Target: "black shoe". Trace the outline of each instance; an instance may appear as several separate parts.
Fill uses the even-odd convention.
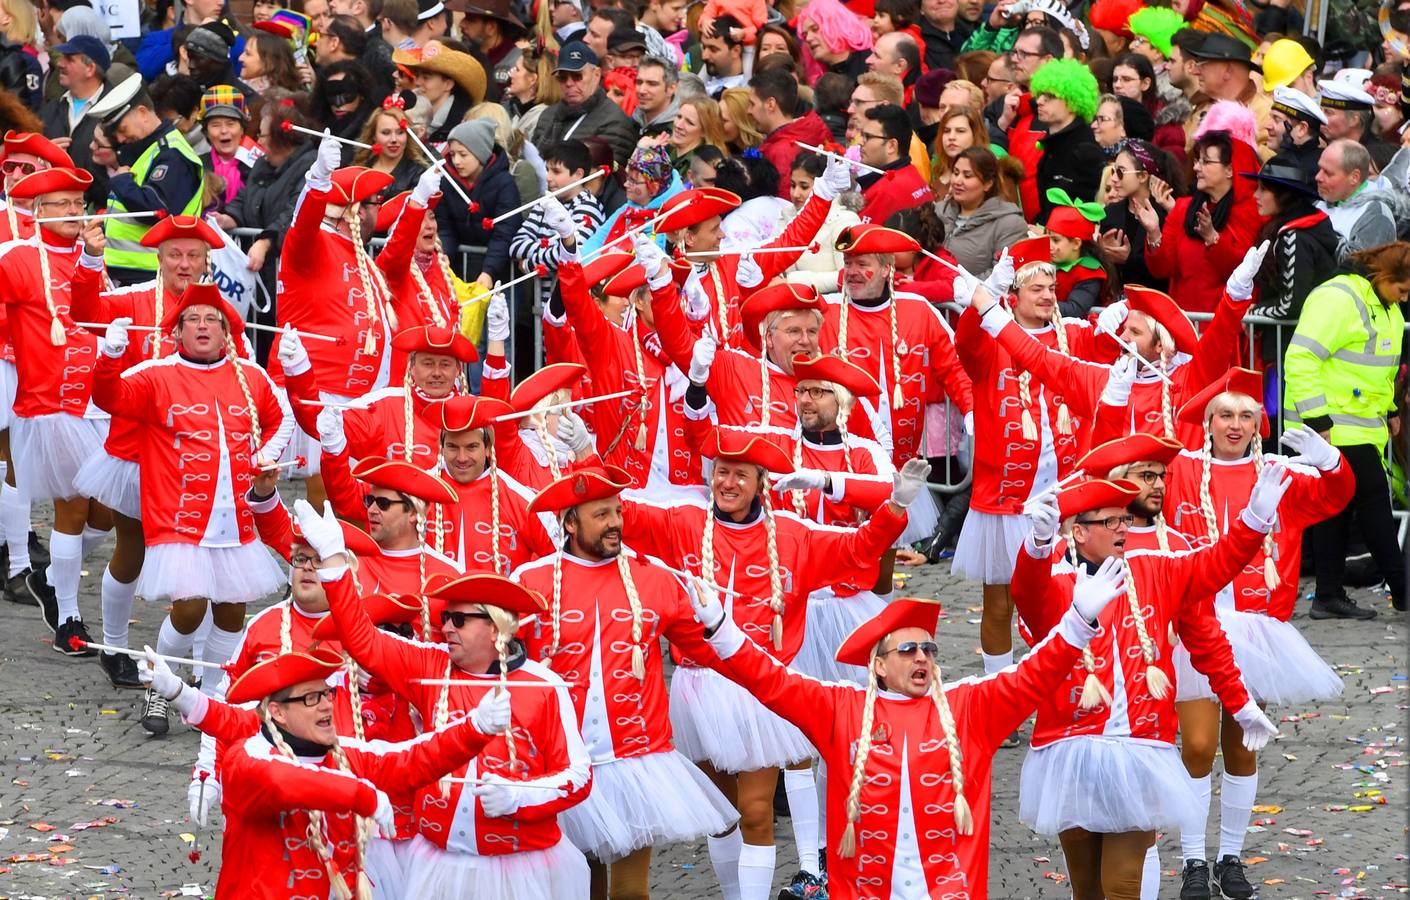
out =
[[[799,871],[793,878],[788,887],[780,891],[777,896],[777,900],[827,900],[827,891],[821,879],[811,873]]]
[[[1344,619],[1367,620],[1376,618],[1378,614],[1375,610],[1360,608],[1355,601],[1345,596],[1337,596],[1329,598],[1314,597],[1309,612],[1309,617],[1316,620],[1331,619]]]
[[[125,654],[110,654],[102,651],[99,655],[99,663],[114,688],[125,689],[141,689],[143,685],[139,677],[136,663],[133,658]]]
[[[1211,893],[1209,880],[1210,876],[1208,864],[1205,860],[1186,860],[1182,875],[1182,885],[1180,893],[1180,900],[1211,900]]]
[[[1015,748],[1021,746],[1023,739],[1021,732],[1017,730],[1002,741],[1000,746],[1004,748]]]
[[[1222,896],[1228,900],[1251,900],[1257,895],[1244,873],[1244,865],[1239,857],[1232,855],[1225,855],[1214,864],[1214,880]]]
[[[57,632],[59,624],[59,617],[57,599],[52,587],[48,584],[45,571],[36,571],[32,569],[25,573],[24,583],[26,592],[35,600],[41,611],[41,615],[44,622],[51,632]]]
[[[26,585],[26,580],[31,570],[26,569],[21,572],[7,578],[0,592],[7,601],[21,605],[38,606],[38,599],[31,595]]]
[[[169,718],[169,701],[155,692],[149,689],[146,696],[144,707],[140,722],[143,728],[152,735],[164,735],[168,733],[170,725]]]
[[[50,563],[51,559],[48,548],[42,543],[37,533],[31,529],[27,540],[31,565],[34,569],[46,569]]]
[[[98,652],[90,648],[86,645],[91,642],[91,638],[82,620],[70,617],[56,628],[52,646],[54,650],[68,656],[75,657],[92,657]]]

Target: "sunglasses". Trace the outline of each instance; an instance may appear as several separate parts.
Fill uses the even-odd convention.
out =
[[[0,165],[0,170],[7,174],[13,174],[17,172],[23,175],[28,175],[33,173],[39,169],[34,163],[17,160],[9,160]]]
[[[335,700],[338,690],[336,686],[330,686],[324,689],[312,691],[301,695],[292,696],[278,702],[285,704],[293,704],[300,701],[303,706],[311,708],[316,707],[322,702],[325,697],[331,702]]]
[[[393,505],[405,505],[410,509],[411,505],[410,501],[403,499],[395,499],[383,496],[367,494],[363,496],[364,507],[369,509],[374,505],[383,512],[388,512]]]
[[[440,624],[443,626],[450,622],[456,629],[463,628],[471,619],[480,619],[487,620],[491,618],[487,613],[443,610],[440,614]]]
[[[877,655],[886,655],[892,653],[898,653],[905,656],[914,655],[918,650],[928,658],[933,659],[938,655],[938,644],[934,641],[906,641],[891,650],[881,652]]]

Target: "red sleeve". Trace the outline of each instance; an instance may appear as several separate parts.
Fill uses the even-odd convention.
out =
[[[392,744],[376,743],[369,744],[346,742],[345,748],[352,770],[387,793],[402,792],[429,784],[465,765],[481,752],[490,739],[475,729],[468,714],[439,730],[428,731],[411,740]]]
[[[105,306],[101,294],[101,278],[79,278],[77,270],[71,283],[69,316],[75,322],[84,322],[105,323],[111,321],[111,316],[105,316]],[[76,270],[86,269],[80,262]],[[100,270],[92,270],[97,274],[101,274]]]
[[[1082,655],[1082,649],[1069,642],[1062,629],[1055,628],[1047,633],[1021,661],[994,674],[973,680],[967,679],[951,690],[973,690],[978,702],[965,703],[966,714],[962,734],[982,734],[987,752],[992,753],[1026,719],[1035,712],[1039,703],[1053,694],[1066,678]]]
[[[381,251],[376,255],[375,264],[385,273],[395,273],[405,270],[410,266],[427,209],[415,203],[407,202],[394,224]],[[404,323],[402,327],[412,327],[410,323]]]
[[[688,372],[696,335],[692,331],[680,301],[677,291],[673,282],[662,288],[652,290],[651,304],[654,326],[663,350],[671,361],[683,372]],[[761,254],[762,258],[778,254]]]
[[[780,235],[762,246],[766,248],[810,245],[824,224],[834,202],[823,199],[811,192],[804,205]],[[798,261],[803,255],[802,251],[785,253],[757,253],[754,258],[764,275],[762,282],[753,289],[744,289],[741,285],[741,294],[743,298],[764,287]],[[787,181],[786,175],[780,180]]]
[[[311,260],[319,257],[318,239],[329,196],[328,192],[313,189],[305,186],[296,206],[291,223],[283,239],[280,258],[292,260]],[[298,268],[291,266],[289,270],[294,271]],[[310,269],[310,274],[317,270]],[[287,315],[280,318],[287,319]]]
[[[1302,528],[1321,522],[1341,512],[1355,493],[1355,478],[1344,458],[1335,469],[1314,474],[1291,472],[1292,482],[1286,495],[1280,503],[1280,515],[1286,518],[1285,527],[1292,525]]]
[[[954,344],[961,363],[972,380],[981,377],[991,369],[996,352],[996,344],[980,326],[980,315],[971,307],[967,307],[960,316],[955,328]]]
[[[119,414],[147,421],[152,418],[153,398],[154,393],[151,377],[146,370],[134,372],[125,376],[123,357],[111,358],[99,348],[94,374],[92,401],[101,409],[112,414]]]
[[[321,475],[327,497],[338,517],[365,529],[367,525],[367,517],[362,498],[364,492],[362,486],[353,477],[350,472],[348,451],[345,447],[343,452],[335,456],[325,451],[321,454]]]
[[[1129,403],[1118,406],[1099,401],[1092,422],[1092,427],[1085,446],[1095,447],[1112,440],[1119,439],[1127,434],[1130,421],[1130,410]]]
[[[293,534],[292,519],[288,511],[276,494],[273,503],[266,508],[256,508],[256,504],[251,504],[257,531],[262,542],[281,556],[287,563],[290,559]]]
[[[1174,571],[1174,585],[1178,595],[1184,598],[1184,602],[1198,602],[1199,598],[1212,596],[1235,578],[1252,558],[1262,544],[1264,535],[1250,527],[1240,514],[1235,516],[1226,534],[1212,545],[1190,554],[1171,560]]]
[[[851,507],[871,513],[889,501],[894,488],[893,482],[879,475],[869,477],[865,475],[832,473],[832,477],[842,479],[842,502]]]
[[[511,389],[509,364],[503,355],[486,356],[484,363],[484,370],[486,374],[482,379],[481,395],[485,397],[502,400],[507,403],[510,399]]]
[[[445,677],[445,653],[390,634],[377,628],[368,616],[354,590],[350,573],[345,573],[340,579],[324,584],[331,612],[342,647],[358,664],[383,681],[394,691],[409,699],[425,693],[415,679]]]
[[[1248,702],[1249,696],[1236,663],[1232,648],[1216,617],[1213,596],[1207,595],[1200,598],[1188,599],[1180,605],[1176,618],[1176,629],[1190,656],[1193,667],[1208,678],[1211,686],[1222,705],[1232,712],[1238,711]]]
[[[513,816],[517,820],[532,822],[550,819],[584,800],[591,788],[591,760],[579,730],[576,711],[565,685],[543,692],[551,695],[542,706],[542,716],[552,720],[544,722],[535,731],[535,749],[544,758],[545,774],[521,783],[531,787],[515,786],[530,800],[518,807]],[[535,789],[533,785],[558,788],[561,794]]]
[[[251,736],[260,730],[261,723],[258,713],[252,708],[232,705],[220,699],[207,697],[207,709],[204,717],[197,727],[203,733],[216,739],[218,747],[237,743]],[[221,771],[218,765],[215,772]]]
[[[347,443],[346,456],[350,458],[363,459],[381,457],[386,453],[385,444],[377,428],[374,413],[366,407],[357,406],[344,410],[343,419],[344,435]]]
[[[638,552],[657,557],[673,566],[682,566],[682,561],[672,539],[673,525],[670,509],[622,498],[623,518],[622,539]]]
[[[305,400],[317,400],[319,396],[316,376],[312,365],[295,376],[284,370],[285,386],[291,409],[298,427],[306,434],[316,440],[319,436],[317,420],[321,407],[301,402]]]
[[[1252,301],[1235,301],[1225,291],[1222,295],[1211,322],[1201,335],[1191,362],[1190,374],[1183,386],[1187,392],[1187,396],[1192,396],[1221,377],[1232,367],[1240,363],[1238,355],[1239,342],[1242,335],[1242,320]]]
[[[1092,416],[1109,374],[1108,367],[1091,364],[1047,348],[1026,332],[1015,322],[1009,320],[998,336],[998,342],[1013,358],[1017,369],[1030,371],[1049,389],[1061,393],[1073,411],[1084,417]]]
[[[799,560],[797,576],[799,586],[806,591],[845,580],[859,579],[857,583],[871,584],[876,580],[880,558],[894,543],[905,529],[907,519],[904,512],[898,512],[887,502],[880,506],[863,525],[857,528],[840,528],[804,523],[810,533],[803,545],[803,558]]]
[[[706,640],[703,626],[696,618],[684,588],[678,585],[670,594],[670,607],[661,610],[662,620],[662,632],[671,645],[686,657],[692,660],[702,661],[714,659],[716,655]]]
[[[1071,582],[1066,577],[1053,577],[1052,570],[1056,548],[1045,557],[1038,558],[1031,555],[1026,538],[1018,553],[1010,585],[1010,594],[1020,618],[1020,630],[1026,629],[1028,633],[1025,638],[1041,639],[1054,629],[1066,608],[1070,606]]]
[[[223,784],[223,803],[236,813],[272,816],[286,810],[311,809],[337,813],[351,811],[363,816],[372,816],[377,806],[376,789],[369,783],[347,772],[300,763],[284,757],[254,758],[240,745],[226,756]]]

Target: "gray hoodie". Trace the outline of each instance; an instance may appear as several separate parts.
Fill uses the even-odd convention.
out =
[[[998,252],[1027,236],[1027,224],[1017,205],[997,195],[988,199],[970,216],[961,220],[958,205],[947,199],[936,207],[945,228],[945,248],[971,273],[982,278],[992,269]]]

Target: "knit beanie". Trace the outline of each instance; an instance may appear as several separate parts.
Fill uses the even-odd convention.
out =
[[[495,141],[495,123],[489,119],[479,118],[463,122],[455,126],[450,132],[448,138],[463,145],[482,165],[487,164],[493,152]]]

